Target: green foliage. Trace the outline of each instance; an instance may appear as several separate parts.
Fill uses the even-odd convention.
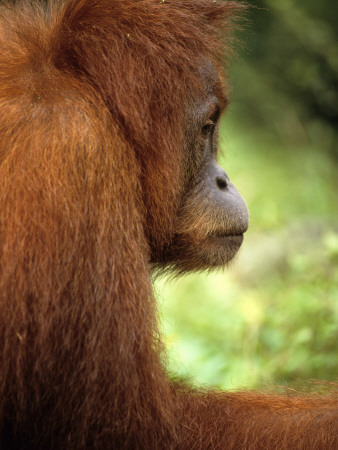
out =
[[[233,86],[232,104],[224,120],[221,134],[222,164],[247,201],[251,214],[251,222],[240,254],[226,271],[215,274],[197,274],[173,281],[159,280],[156,285],[168,354],[168,368],[172,373],[193,378],[195,382],[224,388],[253,387],[287,384],[296,387],[304,384],[300,379],[337,379],[338,369],[338,136],[336,126],[338,119],[338,60],[337,39],[338,3],[329,1],[259,0],[252,2],[263,8],[253,11],[253,25],[245,31],[246,51],[232,71]]]
[[[278,0],[254,0],[250,2],[259,7],[252,10],[250,16],[252,23],[250,30],[246,29],[242,39],[246,43],[243,52],[244,64],[236,66],[233,72],[233,82],[235,86],[235,100],[240,101],[239,116],[253,121],[259,126],[266,125],[272,129],[286,142],[306,143],[309,141],[330,151],[338,158],[338,140],[337,136],[338,110],[338,48],[336,44],[338,37],[337,19],[338,15],[338,3],[327,0],[318,1]]]

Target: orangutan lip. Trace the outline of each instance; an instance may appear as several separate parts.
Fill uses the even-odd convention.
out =
[[[243,237],[243,233],[235,234],[216,233],[215,234],[211,234],[209,235],[210,237],[223,238],[230,238]]]
[[[217,245],[228,245],[241,246],[242,243],[244,238],[243,234],[232,234],[234,235],[227,234],[216,233],[212,234],[209,234],[208,239],[209,242],[214,244]]]

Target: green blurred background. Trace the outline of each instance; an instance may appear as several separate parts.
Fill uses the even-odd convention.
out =
[[[244,44],[237,58],[231,63],[232,103],[222,122],[221,133],[221,163],[247,201],[251,215],[250,227],[239,255],[229,268],[215,274],[196,274],[172,281],[161,278],[155,284],[163,330],[168,351],[168,368],[172,374],[188,377],[198,385],[207,385],[230,389],[277,385],[300,386],[303,378],[333,380],[338,378],[338,64],[338,2],[330,0],[259,0],[250,2],[257,7],[249,13],[249,20],[239,37]]]

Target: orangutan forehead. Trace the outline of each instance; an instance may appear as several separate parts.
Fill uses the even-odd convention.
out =
[[[229,102],[229,98],[228,87],[226,76],[223,68],[216,68],[213,62],[209,60],[202,60],[198,70],[202,85],[208,97],[216,97],[218,105],[221,111],[224,110]]]

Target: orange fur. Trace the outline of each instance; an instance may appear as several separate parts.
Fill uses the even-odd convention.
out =
[[[195,391],[168,381],[161,362],[163,352],[156,321],[156,309],[149,278],[150,245],[160,248],[170,242],[183,185],[184,148],[182,122],[189,95],[199,89],[198,68],[202,59],[210,59],[217,68],[228,49],[220,36],[228,37],[234,13],[242,8],[234,3],[215,3],[210,0],[64,0],[45,7],[26,1],[0,8],[0,365],[0,423],[2,448],[62,449],[106,448],[155,449],[203,449],[248,448],[337,449],[337,401],[333,398],[288,398],[249,393],[232,394]]]

